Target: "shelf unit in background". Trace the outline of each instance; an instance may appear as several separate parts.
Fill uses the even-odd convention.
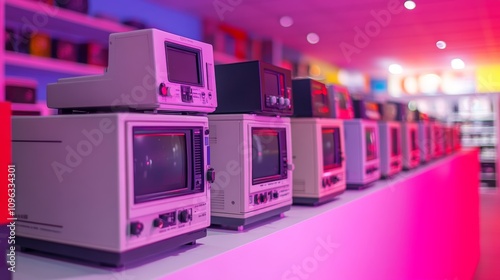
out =
[[[0,0],[2,20],[0,22],[0,31],[5,32],[6,27],[14,26],[20,28],[25,28],[35,32],[41,32],[61,38],[75,38],[107,45],[110,33],[130,31],[135,29],[110,20],[98,18],[36,1],[20,0]],[[51,77],[55,76],[60,78],[70,76],[101,74],[105,71],[104,67],[43,57],[39,57],[5,50],[5,36],[0,36],[1,47],[0,55],[3,66],[0,72],[0,101],[5,100],[5,76],[9,74],[9,69],[27,70],[30,74],[23,78],[36,78],[47,73],[52,73]],[[42,114],[49,114],[54,111],[47,108],[44,100],[38,100],[38,104],[13,104],[13,112],[16,107],[20,111],[31,111],[38,108]],[[39,84],[39,88],[45,88],[47,84]]]
[[[422,113],[426,113],[449,125],[456,124],[460,125],[461,146],[465,148],[478,148],[480,151],[478,161],[480,169],[479,174],[470,174],[480,178],[481,186],[489,189],[498,187],[500,180],[500,172],[496,171],[499,165],[500,151],[498,147],[497,140],[500,134],[500,93],[480,94],[472,94],[449,95],[405,96],[392,99],[397,102],[414,102]]]
[[[480,149],[479,157],[480,171],[479,177],[481,183],[481,187],[492,188],[498,187],[499,179],[499,175],[497,171],[498,167],[499,150],[497,146],[499,134],[499,99],[497,94],[486,95],[471,97],[468,98],[487,99],[491,105],[491,113],[479,111],[463,112],[458,111],[450,114],[449,121],[456,123],[461,125],[461,143],[463,147],[475,147]]]

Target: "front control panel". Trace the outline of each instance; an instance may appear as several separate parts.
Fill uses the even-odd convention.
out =
[[[322,188],[326,188],[334,187],[340,182],[344,182],[345,178],[344,174],[343,173],[339,173],[337,174],[324,174],[321,183]]]
[[[286,97],[282,97],[271,95],[266,95],[266,107],[270,108],[281,109],[291,109],[291,107],[292,107],[290,98]]]
[[[199,87],[184,85],[169,84],[165,82],[162,82],[159,87],[158,92],[158,101],[161,103],[180,103],[196,105],[203,106],[216,106],[215,91],[207,90]]]
[[[142,217],[131,221],[128,227],[128,233],[129,240],[138,240],[142,238],[150,238],[156,235],[164,237],[170,233],[176,236],[176,232],[184,229],[188,227],[199,228],[198,224],[207,222],[210,216],[208,204],[204,202],[193,206],[180,208]]]
[[[286,200],[291,200],[291,195],[290,188],[286,187],[279,187],[281,188],[269,189],[249,194],[249,203],[250,207],[255,207],[264,208],[273,204],[280,203]]]

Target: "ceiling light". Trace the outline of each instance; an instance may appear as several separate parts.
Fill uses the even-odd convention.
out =
[[[407,0],[407,2],[406,0],[404,4],[405,8],[408,8],[406,9],[411,10],[415,9],[416,5],[416,3],[415,2],[411,0]]]
[[[388,69],[391,74],[401,74],[403,71],[403,69],[401,65],[397,64],[391,64]]]
[[[458,58],[456,58],[451,61],[451,67],[454,69],[463,69],[465,68],[465,64],[464,61]]]
[[[294,23],[292,18],[288,16],[284,16],[280,18],[280,22],[281,26],[285,27],[289,27],[293,25],[293,23]]]
[[[319,36],[315,33],[309,33],[307,36],[307,41],[311,44],[317,44],[319,41]]]
[[[446,42],[442,41],[437,41],[436,44],[437,48],[440,49],[445,49],[446,47]]]
[[[430,74],[426,74],[419,76],[418,80],[419,84],[419,89],[421,93],[428,94],[435,94],[439,92],[440,87],[442,79],[439,75],[432,73]]]

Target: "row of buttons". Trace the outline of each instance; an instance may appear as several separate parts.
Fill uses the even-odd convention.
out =
[[[257,205],[265,203],[269,201],[274,200],[279,198],[279,194],[278,191],[274,190],[275,191],[270,191],[261,193],[259,194],[255,194],[253,198],[254,204]]]
[[[371,167],[366,169],[366,174],[371,174],[379,170],[378,167]]]
[[[329,187],[334,185],[340,181],[340,177],[338,176],[332,176],[328,177],[324,177],[322,181],[322,184],[323,188]]]
[[[399,162],[401,161],[395,161],[391,163],[391,166],[394,167],[399,167],[401,163]]]
[[[182,100],[185,102],[192,102],[192,88],[188,86],[181,86],[181,90]],[[159,89],[159,93],[160,95],[165,97],[167,96],[171,96],[170,89],[171,88],[167,87],[164,83],[161,83]],[[210,92],[207,94],[204,92],[201,93],[201,98],[204,99],[208,94],[208,99],[212,99],[212,93]]]
[[[266,96],[266,105],[269,107],[287,108],[291,108],[291,102],[289,98],[280,97],[276,96]]]
[[[153,221],[153,226],[159,228],[167,228],[165,227],[176,225],[177,221],[180,223],[186,223],[192,220],[192,209],[186,209],[178,212],[175,211],[160,215],[159,214],[159,218],[155,218]],[[138,236],[142,233],[144,227],[143,223],[139,222],[130,222],[130,234]]]

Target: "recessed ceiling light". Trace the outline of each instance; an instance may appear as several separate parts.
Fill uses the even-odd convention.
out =
[[[440,49],[445,49],[446,47],[446,42],[442,41],[437,41],[436,44],[437,48]]]
[[[391,64],[388,69],[391,74],[401,74],[403,71],[403,69],[401,65],[397,64]]]
[[[451,65],[453,69],[463,69],[465,68],[465,64],[464,61],[458,58],[456,58],[451,61]]]
[[[281,26],[285,27],[289,27],[293,25],[294,22],[292,18],[288,16],[284,16],[280,18],[280,22]]]
[[[314,33],[309,33],[307,36],[307,41],[311,44],[316,44],[318,43],[320,38],[319,38],[318,34]]]
[[[407,0],[407,2],[406,0],[404,4],[405,8],[408,8],[406,9],[411,10],[415,9],[416,5],[416,3],[415,2],[411,0]]]

